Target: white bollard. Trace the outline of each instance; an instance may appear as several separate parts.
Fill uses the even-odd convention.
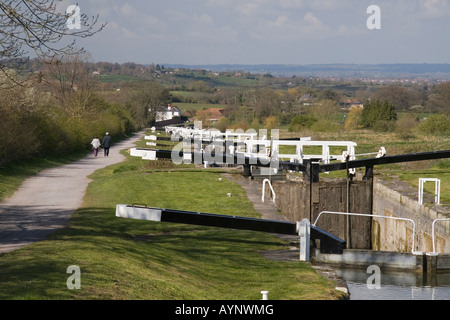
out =
[[[262,300],[268,300],[268,295],[269,291],[261,291],[262,296]]]

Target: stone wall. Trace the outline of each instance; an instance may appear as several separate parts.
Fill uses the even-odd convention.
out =
[[[383,181],[375,178],[374,186],[373,215],[393,216],[403,218],[412,219],[415,223],[415,235],[414,240],[415,246],[414,251],[433,252],[432,231],[432,224],[434,219],[450,218],[450,208],[439,205],[433,205],[433,199],[424,195],[425,205],[418,206],[418,195],[417,191],[406,184],[398,181]],[[373,218],[373,234],[372,241],[373,249],[378,250],[408,252],[412,252],[413,223],[404,221],[397,221],[380,218]],[[436,222],[435,227],[435,240],[436,252],[441,253],[450,253],[450,221]]]
[[[434,219],[450,218],[450,208],[430,205],[433,199],[424,196],[428,204],[424,206],[418,206],[417,190],[399,181],[384,181],[374,178],[373,187],[373,198],[370,197],[371,186],[369,181],[360,180],[352,182],[350,186],[349,212],[360,213],[371,213],[377,215],[411,219],[415,222],[415,229],[411,222],[380,218],[352,217],[337,215],[322,215],[316,226],[345,240],[351,245],[346,248],[357,249],[371,249],[385,251],[411,252],[414,234],[414,251],[433,252],[432,229],[432,223]],[[275,181],[273,185],[276,195],[276,203],[278,208],[286,217],[290,221],[295,222],[306,218],[314,223],[320,211],[328,211],[347,212],[347,184],[346,179],[321,179],[322,182],[310,184],[300,179],[295,180]],[[450,253],[450,221],[435,223],[435,239],[436,253]],[[351,233],[349,235],[347,227],[349,221]]]

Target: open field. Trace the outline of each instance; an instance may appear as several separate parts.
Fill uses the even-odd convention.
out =
[[[383,171],[381,175],[383,178],[390,179],[395,177],[402,181],[406,182],[417,190],[418,190],[419,178],[435,178],[440,179],[440,204],[450,204],[450,167],[449,169],[450,161],[442,161],[430,169],[412,170],[407,171],[401,170],[387,170]],[[434,182],[428,182],[424,184],[424,192],[428,194],[433,196],[435,193],[435,186]]]
[[[176,106],[179,107],[182,112],[188,110],[201,110],[213,108],[225,108],[225,105],[216,104],[196,103],[176,103]]]

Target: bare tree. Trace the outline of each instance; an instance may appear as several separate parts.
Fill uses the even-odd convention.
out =
[[[87,66],[89,62],[89,56],[86,52],[81,54],[64,56],[60,57],[56,57],[51,61],[45,62],[45,67],[43,68],[42,83],[52,94],[52,95],[58,102],[64,112],[71,118],[80,117],[90,111],[90,100],[92,99],[94,88],[97,83],[97,78],[88,70]]]
[[[65,12],[59,12],[57,4],[60,1],[34,0],[11,0],[0,2],[0,70],[9,77],[8,67],[13,66],[17,61],[29,55],[31,50],[41,59],[49,59],[56,55],[64,55],[72,53],[78,53],[84,51],[83,49],[75,49],[75,38],[85,38],[93,35],[103,29],[105,24],[98,25],[99,16],[88,17],[87,15],[81,13],[78,6],[70,6]],[[63,44],[61,40],[72,36],[73,42]]]
[[[171,101],[172,97],[169,91],[161,85],[159,83],[151,81],[143,88],[135,93],[131,102],[129,105],[130,112],[137,121],[140,126],[145,126],[152,122],[152,121],[156,120],[156,115],[158,111],[162,111]]]

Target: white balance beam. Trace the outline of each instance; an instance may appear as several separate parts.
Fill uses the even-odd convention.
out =
[[[116,207],[116,215],[117,217],[133,219],[141,220],[156,221],[160,222],[161,218],[162,210],[158,209],[154,209],[143,207],[138,207],[121,204],[117,204]]]

